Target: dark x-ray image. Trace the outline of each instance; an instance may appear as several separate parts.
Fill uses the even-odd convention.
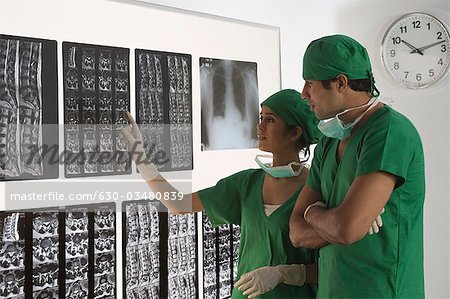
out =
[[[23,232],[25,213],[11,213],[0,213],[0,298],[25,298],[25,292],[24,288],[25,284],[25,236]]]
[[[232,291],[237,274],[237,270],[239,251],[240,227],[235,225],[224,225],[214,228],[206,215],[203,213],[203,273],[204,299],[214,299],[218,298],[222,299],[231,297]]]
[[[50,292],[57,296],[59,290],[58,286],[59,270],[60,250],[59,227],[60,223],[59,218],[59,214],[57,210],[50,210],[43,212],[36,212],[32,214],[32,248],[33,256],[32,285],[33,297],[41,296],[42,292]]]
[[[193,299],[197,298],[197,254],[196,227],[195,216],[192,214],[176,215],[168,213],[168,227],[169,231],[168,242],[168,271],[169,287],[168,298],[172,299],[181,298]]]
[[[115,204],[110,204],[77,206],[65,208],[61,207],[42,210],[32,210],[21,212],[0,212],[0,298],[77,298],[116,298],[116,290],[115,263],[116,259],[115,218]]]
[[[11,180],[54,178],[58,177],[57,134],[57,126],[49,126],[58,122],[56,41],[0,35],[0,181]],[[55,154],[52,158],[50,154],[45,155],[47,146],[50,150],[54,146]]]
[[[196,215],[176,215],[165,212],[158,212],[159,204],[148,200],[139,200],[124,202],[124,244],[123,250],[125,263],[124,280],[124,297],[129,299],[148,298],[179,298],[194,299],[198,298],[197,250]]]
[[[158,206],[153,203],[145,201],[136,201],[132,202],[124,203],[125,216],[123,224],[125,235],[123,240],[124,246],[124,262],[125,266],[124,279],[124,298],[134,299],[143,298],[160,298],[160,291],[161,287],[160,280],[160,222],[158,210]]]
[[[65,177],[72,177],[123,174],[131,174],[131,161],[128,154],[126,145],[119,137],[118,133],[122,127],[128,124],[124,114],[130,109],[129,66],[129,49],[63,42],[64,97],[65,149]]]
[[[144,50],[136,50],[136,117],[141,129],[148,157],[153,160],[158,169],[163,171],[192,169],[192,116],[191,55]],[[163,155],[163,158],[153,159],[157,155]]]
[[[258,101],[257,64],[252,62],[245,62],[207,58],[201,57],[200,63],[201,105],[201,150],[245,149],[257,147],[257,132],[256,127],[258,123],[259,108]]]

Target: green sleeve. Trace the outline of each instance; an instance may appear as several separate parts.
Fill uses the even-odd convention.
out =
[[[197,192],[203,206],[204,210],[213,226],[218,226],[224,224],[235,224],[240,225],[241,219],[242,190],[243,180],[245,180],[245,171],[237,173],[225,178],[221,179],[215,186],[201,190]]]
[[[408,169],[418,146],[421,146],[420,138],[414,126],[405,117],[392,116],[387,118],[380,122],[382,125],[371,128],[368,132],[361,144],[360,150],[358,154],[358,163],[356,169],[356,176],[359,176],[380,171],[384,171],[392,174],[397,177],[396,188],[400,187],[404,183],[408,173]]]
[[[321,193],[321,187],[320,172],[323,153],[323,144],[326,138],[321,138],[321,139],[315,148],[311,168],[310,168],[306,184],[315,191]]]

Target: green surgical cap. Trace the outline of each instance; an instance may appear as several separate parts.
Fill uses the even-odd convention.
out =
[[[306,80],[327,80],[336,78],[338,74],[343,74],[349,79],[371,79],[371,91],[373,96],[378,96],[379,93],[375,86],[370,60],[367,50],[358,42],[352,38],[344,35],[333,35],[331,36],[326,36],[311,42],[306,51],[303,58],[303,78]],[[374,94],[374,89],[378,93]]]
[[[302,99],[300,94],[298,91],[291,89],[285,89],[274,94],[261,103],[261,106],[265,106],[269,108],[289,126],[298,126],[303,129],[302,136],[304,136],[305,140],[308,145],[317,143],[321,135],[317,125],[319,121],[309,107],[306,100]]]

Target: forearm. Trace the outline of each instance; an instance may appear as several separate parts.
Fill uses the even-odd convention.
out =
[[[203,206],[202,206],[198,196],[196,193],[192,194],[184,194],[179,191],[168,182],[160,175],[152,180],[146,180],[147,184],[154,193],[158,193],[161,199],[160,201],[170,212],[178,214],[190,213],[203,211]]]
[[[303,218],[303,215],[292,215],[290,223],[290,238],[293,246],[298,247],[313,248],[315,249],[320,248],[328,244],[329,242],[319,235],[312,226],[307,223]]]
[[[306,274],[305,283],[310,284],[317,284],[318,282],[318,264],[316,263],[312,263],[314,264],[305,264],[306,268]]]
[[[318,235],[329,243],[347,245],[355,242],[363,237],[364,235],[358,236],[355,232],[351,231],[352,225],[348,220],[349,218],[339,214],[339,210],[336,208],[328,210],[322,207],[315,206],[307,212],[306,222],[316,231]]]

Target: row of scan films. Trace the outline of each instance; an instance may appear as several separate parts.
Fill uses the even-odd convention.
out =
[[[125,174],[131,173],[131,162],[126,146],[117,134],[127,123],[124,113],[130,110],[130,49],[68,42],[62,42],[63,70],[64,152],[59,151],[58,130],[55,126],[58,122],[58,85],[57,42],[52,40],[0,35],[0,180],[12,180],[54,178],[59,176],[59,160],[63,160],[65,177],[78,177]],[[136,101],[136,116],[138,123],[146,126],[142,129],[148,157],[153,158],[155,153],[163,152],[166,163],[156,164],[163,171],[192,169],[192,116],[191,55],[175,53],[135,49]]]
[[[130,299],[147,298],[199,298],[199,288],[203,288],[203,298],[230,298],[236,276],[239,245],[239,227],[230,225],[214,228],[204,214],[202,220],[203,248],[203,282],[199,282],[197,258],[198,239],[196,214],[177,215],[160,211],[157,202],[143,200],[123,202],[122,227],[123,294],[117,294],[116,263],[117,250],[116,243],[116,207],[114,203],[51,208],[43,210],[9,211],[0,212],[0,298],[126,298]]]

